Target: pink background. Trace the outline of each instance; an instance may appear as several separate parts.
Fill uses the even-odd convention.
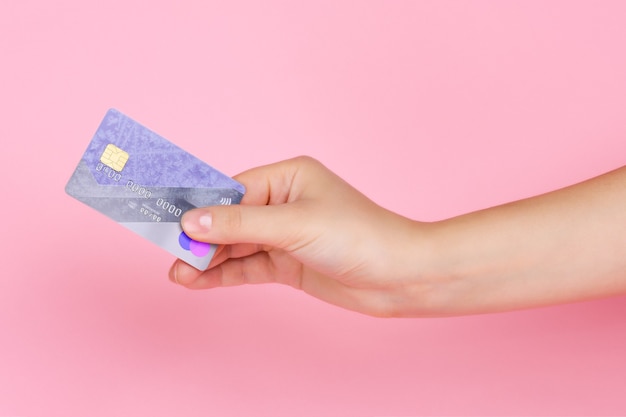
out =
[[[191,292],[172,285],[165,276],[173,258],[64,194],[64,186],[107,108],[115,107],[227,173],[305,153],[316,157],[382,205],[415,219],[434,220],[551,190],[624,165],[626,154],[626,1],[308,1],[64,1],[4,0],[0,6],[0,158],[2,237],[0,295],[0,416],[246,416],[575,415],[626,414],[626,299],[622,298],[494,315],[439,319],[380,320],[341,310],[284,287],[268,285]]]

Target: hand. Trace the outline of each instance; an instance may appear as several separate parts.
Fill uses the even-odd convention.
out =
[[[494,312],[591,299],[626,293],[626,167],[557,191],[433,223],[415,222],[381,208],[313,159],[302,157],[248,171],[235,178],[248,188],[241,205],[208,207],[189,211],[183,216],[182,225],[187,234],[197,240],[222,244],[207,271],[201,272],[178,260],[170,271],[170,278],[183,286],[200,289],[244,284],[275,282],[286,284],[333,304],[375,316],[445,316]]]
[[[375,316],[392,316],[413,315],[419,304],[415,301],[430,288],[430,284],[420,280],[420,261],[428,252],[424,247],[427,225],[409,220],[378,206],[315,160],[307,157],[294,159],[250,170],[234,177],[246,186],[247,191],[240,205],[207,207],[189,211],[183,216],[182,225],[186,233],[195,240],[221,244],[207,271],[201,272],[177,259],[170,271],[170,280],[191,289],[206,289],[215,287],[275,282],[289,285],[335,305]]]

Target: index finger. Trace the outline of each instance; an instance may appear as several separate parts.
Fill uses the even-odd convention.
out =
[[[242,183],[246,188],[246,192],[240,204],[255,205],[271,205],[287,203],[296,199],[300,190],[294,188],[295,179],[298,172],[301,168],[302,164],[310,163],[313,159],[309,157],[298,157],[271,164],[250,169],[232,177],[236,180]]]

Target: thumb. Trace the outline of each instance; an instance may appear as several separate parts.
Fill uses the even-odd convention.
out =
[[[183,215],[181,222],[183,229],[187,235],[196,240],[218,244],[226,244],[247,243],[262,244],[284,249],[297,242],[297,237],[302,226],[302,222],[298,220],[296,211],[291,207],[292,204],[270,205],[260,206],[250,205],[212,206],[190,210]]]

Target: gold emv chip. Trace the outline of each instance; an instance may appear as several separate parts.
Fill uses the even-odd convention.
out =
[[[108,144],[105,149],[100,158],[100,161],[105,165],[109,167],[118,172],[122,171],[129,158],[129,154],[123,150],[112,144]]]

